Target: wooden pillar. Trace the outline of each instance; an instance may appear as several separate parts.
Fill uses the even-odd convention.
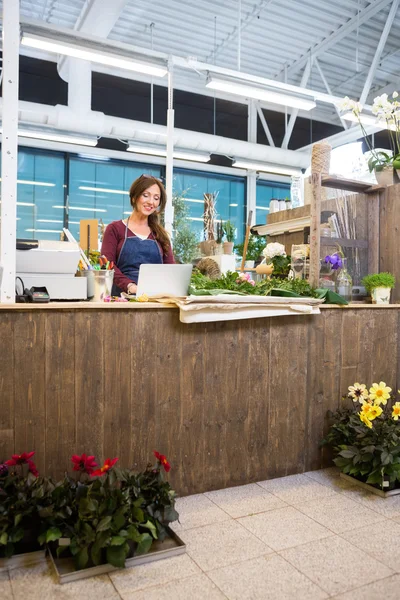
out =
[[[376,192],[366,195],[366,201],[368,204],[367,212],[368,236],[368,274],[379,273],[380,267],[379,263],[380,249],[380,192]]]
[[[321,173],[314,173],[311,175],[312,193],[310,211],[311,222],[310,229],[310,271],[309,282],[311,286],[317,288],[319,285],[320,261],[320,226],[321,204]]]

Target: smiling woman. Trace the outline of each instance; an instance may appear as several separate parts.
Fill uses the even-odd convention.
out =
[[[127,219],[115,221],[108,225],[105,232],[102,247],[102,254],[116,265],[112,295],[119,295],[123,291],[135,294],[140,265],[147,263],[154,264],[175,263],[168,234],[159,222],[159,214],[164,210],[166,202],[166,193],[163,185],[160,180],[150,175],[143,174],[132,183],[129,193],[132,208],[132,212]]]

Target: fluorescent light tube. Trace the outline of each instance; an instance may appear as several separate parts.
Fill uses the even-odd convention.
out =
[[[97,138],[88,138],[71,135],[58,134],[57,132],[51,132],[24,130],[18,130],[18,136],[36,139],[44,139],[42,140],[61,142],[89,146],[97,146]]]
[[[260,171],[269,173],[273,173],[283,175],[288,175],[301,176],[301,169],[297,169],[292,167],[288,167],[269,164],[264,163],[254,163],[250,161],[242,160],[238,159],[233,161],[233,166],[239,168],[244,168],[248,170]]]
[[[38,186],[49,187],[55,187],[56,184],[52,183],[42,182],[26,180],[17,180],[17,184],[22,184]],[[1,177],[0,180],[1,181],[2,181]]]
[[[35,229],[31,228],[33,229],[25,229],[26,232],[45,233],[61,233],[61,230],[45,229]]]
[[[210,159],[210,154],[204,153],[196,153],[195,151],[174,149],[173,154],[174,158],[178,159],[195,161],[200,162],[208,162]],[[127,149],[127,151],[137,153],[166,157],[167,153],[166,149],[162,147],[143,146],[138,144],[130,144]]]
[[[235,203],[233,203],[228,205],[231,207],[236,207],[239,205]]]
[[[360,113],[359,118],[351,111],[345,113],[340,117],[344,119],[352,122],[359,123],[359,119],[362,124],[368,125],[372,125],[377,127],[381,127],[384,129],[390,129],[396,132],[396,127],[394,124],[389,126],[384,120],[379,120],[373,115]]]
[[[206,84],[208,88],[250,98],[256,99],[271,103],[302,109],[308,111],[316,107],[315,101],[297,96],[270,90],[265,88],[248,85],[231,80],[227,80],[210,77]]]
[[[18,202],[18,201],[15,203],[19,206],[35,206],[35,204],[34,203],[22,202]]]
[[[21,41],[21,45],[28,47],[85,60],[108,66],[114,67],[136,72],[142,73],[156,77],[164,77],[168,71],[166,67],[138,61],[131,58],[94,50],[70,43],[44,38],[33,34],[23,33]]]
[[[95,187],[87,186],[79,186],[79,188],[77,189],[83,190],[90,191],[107,193],[123,195],[127,195],[128,191],[117,190],[113,189]]]
[[[68,206],[68,211],[75,210],[82,211],[95,212],[99,212],[106,213],[107,211],[106,209],[92,208],[80,207],[72,206]],[[60,205],[53,205],[52,208],[60,209],[64,209],[64,206]]]

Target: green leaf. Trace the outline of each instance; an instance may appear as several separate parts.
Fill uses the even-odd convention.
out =
[[[355,452],[351,450],[344,450],[340,452],[339,455],[345,458],[353,458],[355,454]]]
[[[110,534],[109,530],[107,530],[97,533],[96,537],[95,544],[102,548],[106,547],[109,543],[110,539]]]
[[[24,516],[20,513],[16,515],[15,514],[14,521],[14,526],[17,526],[21,521],[23,517]]]
[[[49,542],[58,540],[62,535],[61,531],[56,527],[50,527],[46,532],[46,543],[50,543]]]
[[[117,536],[113,536],[111,539],[111,546],[119,546],[125,543],[126,542],[126,538],[118,535]]]
[[[78,570],[83,569],[85,568],[88,562],[89,557],[88,554],[88,550],[85,546],[84,548],[80,549],[78,553],[76,554],[74,559],[75,565]]]
[[[92,545],[91,552],[91,558],[94,564],[94,565],[98,565],[101,563],[102,555],[101,546],[100,546],[96,543]]]
[[[113,520],[113,524],[117,530],[121,529],[125,524],[125,518],[123,515],[119,514],[118,514],[114,516]]]
[[[142,527],[149,529],[154,539],[157,539],[157,531],[156,526],[152,522],[148,520],[146,523],[139,525]]]
[[[22,528],[15,531],[10,535],[9,540],[14,543],[16,543],[22,540],[24,536],[24,531]]]
[[[135,554],[140,555],[148,552],[153,542],[153,538],[147,533],[141,534],[141,538],[138,544]]]
[[[168,522],[172,522],[177,520],[179,519],[179,515],[175,508],[171,506],[168,506],[164,508],[164,521]]]
[[[6,545],[8,541],[8,536],[7,532],[3,532],[0,537],[0,544],[2,545]]]
[[[111,546],[107,548],[106,552],[107,562],[112,565],[116,567],[122,568],[125,566],[125,562],[128,551],[125,544],[122,546]]]
[[[110,516],[106,516],[100,521],[97,527],[97,531],[103,531],[110,528],[111,520],[112,522],[112,517]]]
[[[128,536],[129,539],[135,542],[140,542],[141,538],[141,534],[138,531],[137,527],[133,525],[130,525],[127,530]]]
[[[145,520],[143,510],[140,508],[137,507],[133,508],[132,514],[135,520],[136,520],[141,523],[142,522]]]

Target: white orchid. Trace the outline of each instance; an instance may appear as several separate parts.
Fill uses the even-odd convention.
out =
[[[344,100],[337,105],[340,112],[345,112],[352,111],[355,115],[359,115],[361,112],[363,107],[362,106],[359,102],[352,100],[347,96],[343,99]]]
[[[267,244],[263,251],[263,256],[264,254],[265,258],[270,260],[276,256],[286,256],[285,246],[283,244],[277,243],[271,243]]]

